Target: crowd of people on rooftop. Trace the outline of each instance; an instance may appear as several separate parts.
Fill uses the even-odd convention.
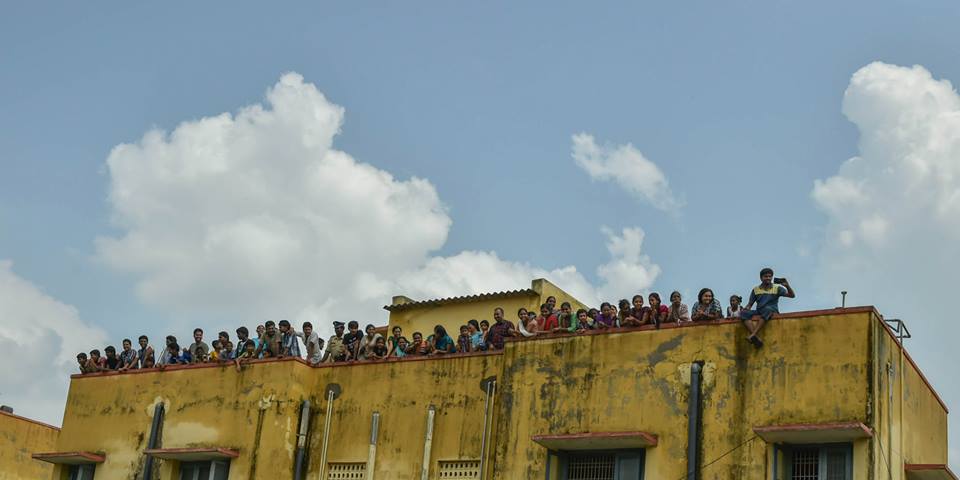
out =
[[[726,313],[711,289],[703,287],[692,305],[685,304],[680,293],[674,290],[665,304],[656,291],[645,296],[639,294],[616,303],[604,302],[599,308],[579,309],[575,312],[569,302],[564,302],[557,308],[555,297],[550,295],[537,311],[518,309],[516,323],[506,319],[504,310],[498,306],[493,312],[493,321],[471,319],[460,328],[456,339],[439,324],[426,336],[418,331],[407,338],[400,326],[394,326],[386,339],[372,324],[360,330],[358,322],[333,322],[335,334],[325,342],[314,330],[311,322],[304,322],[299,332],[288,320],[268,321],[256,327],[256,338],[252,338],[246,326],[237,327],[235,343],[227,331],[220,331],[210,345],[204,342],[204,332],[200,327],[193,330],[193,343],[183,348],[174,335],[167,336],[162,351],[155,351],[146,335],[139,336],[136,350],[130,339],[123,339],[119,353],[113,345],[104,348],[103,355],[98,349],[76,355],[80,373],[142,369],[164,369],[168,365],[205,363],[234,365],[238,371],[252,359],[301,357],[311,364],[382,360],[386,359],[503,350],[506,338],[566,334],[580,334],[597,330],[613,330],[651,325],[658,330],[662,325],[736,318],[741,320],[747,331],[747,340],[757,348],[764,346],[759,334],[766,322],[779,312],[778,301],[780,297],[795,298],[795,293],[786,278],[774,278],[773,269],[765,268],[760,273],[761,283],[752,289],[746,307],[739,295],[731,295]],[[299,340],[306,346],[302,353]]]

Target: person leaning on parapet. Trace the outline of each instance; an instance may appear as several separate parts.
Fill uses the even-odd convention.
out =
[[[291,356],[300,358],[301,354],[296,332],[295,331],[288,320],[280,320],[278,325],[281,335],[281,342],[278,357],[282,357]]]
[[[343,337],[344,331],[344,323],[339,321],[333,321],[335,334],[329,338],[325,352],[321,361],[321,363],[329,363],[346,361],[347,357],[346,348]]]
[[[347,361],[354,360],[358,358],[361,341],[365,334],[359,330],[359,323],[356,321],[349,321],[347,325],[348,332],[343,337],[343,342],[346,348]]]
[[[749,333],[747,338],[756,348],[762,348],[763,342],[757,335],[764,326],[775,314],[779,313],[778,302],[780,297],[795,298],[795,293],[786,278],[774,278],[774,271],[770,268],[763,268],[760,272],[761,283],[752,290],[747,304],[741,313],[741,318]],[[755,303],[758,309],[752,310]]]
[[[242,344],[243,349],[240,354],[238,354],[234,360],[235,368],[239,373],[241,370],[241,365],[257,358],[257,347],[255,342],[250,341]]]
[[[236,359],[240,357],[246,350],[248,344],[252,344],[255,352],[259,346],[257,340],[249,338],[249,330],[244,325],[236,329],[238,339],[233,357]]]
[[[279,356],[281,352],[282,334],[277,330],[275,322],[271,320],[264,323],[265,330],[263,335],[261,335],[260,341],[257,352],[258,354],[258,358],[275,357]]]
[[[154,367],[156,362],[154,348],[148,344],[149,341],[147,335],[140,335],[138,339],[138,343],[140,347],[137,352],[137,359],[139,364],[139,368],[144,369]]]
[[[210,350],[208,345],[203,340],[203,330],[200,328],[195,328],[193,332],[194,343],[191,344],[188,348],[188,352],[190,355],[190,363],[200,363],[205,362]]]
[[[671,303],[668,309],[667,322],[678,324],[691,321],[687,305],[682,303],[682,297],[679,291],[673,291],[670,296]]]
[[[662,323],[666,322],[670,312],[670,309],[662,303],[659,293],[653,292],[648,295],[649,308],[648,306],[645,317],[643,321],[644,324],[653,324],[658,330]]]
[[[171,355],[169,347],[172,344],[178,344],[176,337],[172,335],[167,335],[165,341],[165,347],[160,353],[157,359],[156,363],[157,367],[170,363],[170,359]],[[173,355],[179,357],[179,350]]]
[[[490,350],[502,350],[504,347],[504,338],[515,336],[516,332],[512,323],[504,318],[504,310],[500,307],[496,307],[493,312],[495,323],[489,328],[485,342]]]
[[[119,355],[120,361],[119,371],[124,371],[138,368],[137,352],[132,349],[132,343],[130,339],[124,339],[122,342],[122,350]]]
[[[579,324],[579,317],[572,312],[572,305],[568,302],[562,302],[559,315],[557,314],[558,326],[552,331],[556,333],[573,333],[577,331]]]
[[[692,310],[691,321],[708,321],[723,318],[722,306],[718,300],[716,299],[712,290],[708,288],[702,288],[698,295],[698,301],[692,305]]]
[[[734,294],[735,295],[731,295],[727,309],[727,318],[740,318],[741,313],[742,309],[742,297]]]
[[[306,360],[312,365],[316,365],[320,363],[322,358],[322,351],[324,346],[324,342],[314,330],[311,322],[303,322],[302,327],[302,332],[293,332],[296,336],[302,339],[306,348]]]

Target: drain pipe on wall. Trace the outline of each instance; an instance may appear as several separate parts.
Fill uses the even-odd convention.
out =
[[[304,400],[301,405],[299,431],[298,429],[295,464],[294,480],[303,480],[303,471],[310,414],[310,400]]]
[[[378,436],[378,432],[380,420],[380,412],[373,412],[371,423],[371,431],[369,449],[366,470],[366,480],[373,480],[374,476],[375,462]]]
[[[337,384],[328,384],[326,388],[327,400],[324,430],[322,441],[319,474],[318,479],[326,479],[325,474],[327,467],[327,456],[333,409],[333,401],[341,394],[341,387]]]
[[[496,376],[485,378],[481,383],[481,388],[486,394],[485,399],[484,420],[483,431],[481,441],[481,449],[479,469],[480,475],[479,480],[486,480],[486,468],[487,447],[490,427],[489,426],[490,408],[496,387]]]
[[[163,419],[165,411],[164,405],[161,401],[155,407],[151,425],[151,429],[147,445],[147,449],[154,449],[158,447],[160,433],[163,423]],[[153,456],[147,453],[143,469],[142,480],[149,480],[153,478],[152,474],[153,468]]]
[[[433,437],[433,431],[436,409],[434,405],[430,405],[428,409],[424,448],[423,460],[420,480],[429,480],[429,476],[431,452]]]
[[[688,403],[688,438],[687,461],[687,471],[686,480],[698,480],[699,476],[700,452],[700,436],[702,407],[701,406],[701,382],[703,362],[698,360],[691,365],[690,389]]]

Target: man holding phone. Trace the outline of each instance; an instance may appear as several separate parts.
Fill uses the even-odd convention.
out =
[[[778,302],[780,297],[795,298],[795,293],[786,278],[774,278],[774,271],[770,268],[763,268],[760,272],[761,284],[752,289],[747,306],[741,312],[741,319],[749,333],[747,338],[749,342],[759,349],[763,346],[762,340],[758,337],[758,333],[774,314],[779,313]],[[753,311],[754,303],[757,308]]]

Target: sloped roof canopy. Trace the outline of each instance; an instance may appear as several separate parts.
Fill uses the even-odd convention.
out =
[[[908,480],[958,480],[958,478],[945,464],[905,464],[905,470],[906,476]]]
[[[656,446],[658,442],[657,435],[640,431],[630,431],[628,432],[588,432],[571,434],[541,435],[532,436],[533,441],[551,450],[593,450],[646,448]]]
[[[754,427],[754,432],[768,443],[806,444],[819,443],[844,442],[873,437],[873,432],[861,422],[836,422],[832,423],[793,424],[762,426]]]
[[[35,453],[31,455],[33,459],[50,463],[55,464],[76,465],[101,463],[105,461],[105,455],[101,453],[97,453],[80,451],[75,451],[71,452],[63,452]]]

